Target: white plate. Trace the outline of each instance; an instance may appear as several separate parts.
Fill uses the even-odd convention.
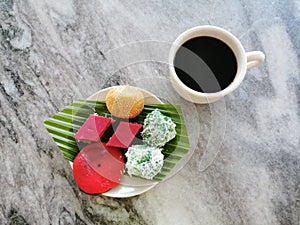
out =
[[[102,195],[116,198],[123,198],[135,196],[143,193],[149,190],[158,184],[158,182],[149,181],[147,180],[135,177],[129,177],[128,175],[124,175],[121,179],[120,183],[117,187],[113,188],[108,191],[104,193],[102,193]],[[143,89],[139,88],[138,89],[143,93],[145,100],[145,104],[162,104],[163,102],[154,95],[151,93]],[[115,87],[108,87],[110,88],[103,89],[95,93],[89,97],[88,96],[88,100],[106,101],[105,100],[106,96],[109,90]],[[72,167],[72,162],[71,165]]]

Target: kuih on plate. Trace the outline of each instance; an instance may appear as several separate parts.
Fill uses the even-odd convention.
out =
[[[136,136],[139,131],[142,127],[142,125],[140,124],[121,121],[118,126],[116,130],[112,136],[107,143],[107,146],[109,146],[121,148],[128,148],[133,140]]]
[[[124,159],[122,153],[116,148],[112,147],[108,147],[105,143],[97,142],[98,143],[93,143],[86,146],[79,152],[75,159],[73,163],[73,174],[76,182],[81,190],[89,194],[97,194],[105,192],[118,185],[119,185],[121,177],[123,176],[124,168]]]
[[[65,156],[69,161],[73,161],[79,151],[74,135],[81,127],[91,114],[95,114],[113,120],[117,121],[113,124],[124,124],[123,121],[113,116],[108,110],[105,102],[98,101],[80,100],[82,101],[77,101],[52,117],[45,121],[45,126]],[[176,135],[175,137],[164,145],[161,152],[163,155],[163,165],[159,173],[152,177],[150,176],[143,176],[148,179],[153,178],[153,182],[157,182],[163,180],[177,163],[189,150],[189,142],[185,125],[184,126],[183,116],[180,109],[180,106],[168,104],[145,104],[141,113],[137,116],[124,123],[128,122],[131,124],[143,124],[147,115],[156,110],[157,110],[165,116],[171,118],[175,125]],[[101,141],[105,142],[109,142],[110,138],[114,142],[112,138],[114,134],[118,137],[119,136],[117,132],[118,126],[115,132],[113,130],[111,125],[102,135]],[[148,155],[138,162],[146,163],[148,159],[149,163]],[[126,162],[126,153],[127,149],[121,149]],[[133,143],[125,143],[124,147],[130,147]],[[128,171],[128,174],[135,175],[135,174]],[[122,126],[118,129],[122,131]],[[123,176],[128,176],[126,172]],[[131,179],[128,177],[127,181]]]
[[[108,128],[114,121],[112,118],[102,117],[104,116],[93,115],[89,115],[89,116],[85,122],[73,137],[79,141],[90,141],[97,142]]]

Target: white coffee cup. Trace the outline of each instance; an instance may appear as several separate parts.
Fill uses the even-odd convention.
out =
[[[221,28],[214,26],[206,25],[204,26],[200,26],[194,27],[182,33],[174,42],[170,50],[169,57],[169,62],[170,76],[172,84],[176,91],[184,98],[189,101],[196,103],[202,104],[211,103],[216,101],[235,90],[240,84],[244,78],[246,71],[251,68],[256,67],[264,61],[265,57],[264,53],[260,51],[245,52],[245,51],[239,40],[231,33]],[[234,79],[231,84],[224,89],[217,92],[211,93],[205,93],[193,90],[184,84],[178,77],[175,70],[174,65],[174,59],[176,55],[177,50],[187,41],[193,38],[200,37],[202,36],[212,37],[220,40],[230,47],[234,54],[236,58],[237,62],[237,70],[236,75]]]

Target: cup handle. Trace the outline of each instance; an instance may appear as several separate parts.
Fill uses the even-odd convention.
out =
[[[248,52],[246,53],[247,65],[247,69],[250,69],[259,65],[263,62],[265,58],[265,54],[263,52],[259,51],[251,51],[253,52]]]

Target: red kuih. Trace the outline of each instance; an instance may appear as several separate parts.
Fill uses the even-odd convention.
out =
[[[116,186],[119,185],[121,177],[123,176],[124,168],[124,160],[121,152],[116,148],[106,146],[105,143],[99,143],[101,142],[88,145],[80,151],[74,160],[73,165],[73,174],[76,182],[81,190],[89,194],[98,194],[103,193]]]
[[[107,129],[113,122],[113,119],[95,115],[90,115],[81,127],[74,136],[75,139],[82,141],[91,141],[95,142],[98,141],[103,134]]]
[[[128,148],[131,143],[140,129],[141,129],[142,125],[140,124],[125,122],[122,121],[118,126],[115,132],[111,138],[109,140],[107,144],[107,146],[117,147],[122,148]]]

